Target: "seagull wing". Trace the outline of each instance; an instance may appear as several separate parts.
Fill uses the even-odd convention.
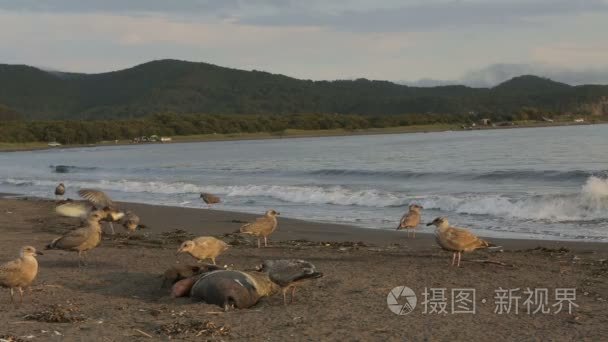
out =
[[[96,206],[105,207],[112,207],[115,205],[112,201],[109,196],[102,191],[93,189],[82,189],[77,192],[81,197],[87,200]]]
[[[316,277],[317,274],[315,266],[309,262],[302,260],[288,259],[290,260],[268,260],[263,263],[263,270],[267,272],[270,279],[281,286],[286,286],[293,282],[303,279],[308,278]]]
[[[4,283],[4,282],[20,272],[21,268],[21,264],[22,264],[20,259],[15,259],[17,260],[10,261],[0,265],[0,284]]]
[[[88,214],[88,211],[85,205],[81,203],[66,203],[61,205],[60,205],[55,208],[56,213],[62,216],[73,217],[86,218]]]

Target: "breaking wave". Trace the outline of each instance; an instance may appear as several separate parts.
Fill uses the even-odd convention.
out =
[[[443,196],[432,196],[419,201],[427,209],[434,209],[462,214],[485,215],[506,218],[514,218],[528,220],[542,220],[558,222],[581,221],[588,221],[608,219],[608,180],[592,176],[588,178],[579,194],[563,195],[549,195],[537,196],[515,199],[500,195],[491,196],[485,195]]]
[[[74,181],[67,184],[68,188],[94,188],[121,193],[151,193],[171,195],[186,195],[208,192],[227,197],[262,197],[287,202],[305,205],[329,205],[384,208],[405,206],[411,202],[419,203],[427,210],[432,209],[444,212],[475,215],[484,215],[502,218],[528,220],[538,220],[558,222],[603,220],[608,219],[608,179],[592,176],[587,178],[579,193],[569,194],[531,195],[512,197],[502,194],[463,194],[416,196],[402,192],[393,192],[376,189],[352,189],[342,186],[248,185],[222,186],[205,186],[183,182],[168,183],[151,181],[147,182],[128,180],[87,182],[83,181]],[[56,181],[48,180],[30,180],[6,179],[0,183],[19,187],[24,186],[49,188],[56,186]]]

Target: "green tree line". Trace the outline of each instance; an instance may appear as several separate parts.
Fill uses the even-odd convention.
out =
[[[151,135],[174,136],[208,134],[256,133],[260,132],[279,133],[287,129],[314,130],[344,129],[349,130],[446,123],[469,123],[478,120],[478,116],[462,115],[419,114],[371,116],[357,115],[329,114],[262,115],[191,115],[164,113],[141,119],[115,120],[68,120],[38,121],[8,120],[0,121],[0,141],[16,143],[23,142],[42,142],[55,141],[65,144],[85,144],[108,140],[119,140]]]

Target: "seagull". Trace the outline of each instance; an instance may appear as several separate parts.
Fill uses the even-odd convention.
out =
[[[221,201],[219,197],[209,193],[201,193],[200,196],[201,199],[210,207],[214,204],[220,203]]]
[[[138,227],[141,228],[145,228],[145,226],[140,224],[140,219],[137,215],[130,211],[127,211],[124,216],[122,222],[123,227],[127,230],[129,234],[135,231]]]
[[[228,249],[228,244],[221,240],[210,236],[204,236],[202,237],[198,237],[194,239],[183,242],[176,252],[176,255],[180,253],[189,253],[193,257],[201,261],[208,258],[212,260],[213,264],[216,265],[216,257],[218,256]]]
[[[58,249],[72,251],[76,251],[78,254],[78,266],[80,267],[86,258],[86,252],[93,249],[99,245],[101,241],[101,234],[102,234],[100,222],[106,215],[103,211],[99,210],[91,212],[86,222],[85,226],[74,230],[67,233],[61,237],[54,239],[51,243],[46,246],[46,249]]]
[[[428,226],[434,225],[437,227],[435,234],[437,243],[445,250],[453,252],[452,267],[458,254],[458,259],[457,268],[460,265],[461,253],[473,251],[477,249],[481,249],[496,246],[493,244],[481,239],[466,229],[454,227],[450,226],[446,217],[439,217],[426,225]]]
[[[11,300],[14,304],[14,289],[18,289],[20,296],[20,303],[23,303],[23,298],[24,288],[28,289],[29,287],[36,277],[38,272],[38,263],[36,257],[38,255],[44,255],[31,246],[24,246],[21,249],[19,258],[0,265],[0,286],[10,289]]]
[[[409,205],[409,211],[401,219],[399,225],[396,230],[400,230],[407,229],[407,235],[409,236],[411,230],[413,233],[413,237],[415,238],[416,229],[420,222],[421,216],[420,210],[424,208],[420,205],[414,204]]]
[[[102,191],[93,189],[82,189],[78,191],[78,195],[90,202],[93,207],[93,210],[96,210],[99,206],[106,213],[106,217],[101,220],[107,222],[108,222],[111,228],[112,234],[113,236],[115,234],[113,222],[118,222],[125,216],[124,212],[120,211],[113,202],[107,194]]]
[[[55,196],[56,200],[63,199],[63,195],[65,194],[65,187],[63,183],[59,183],[59,184],[55,189]]]
[[[249,234],[257,237],[258,241],[258,248],[260,248],[260,237],[264,237],[265,247],[267,247],[267,239],[274,231],[277,227],[278,224],[276,216],[280,215],[280,213],[273,210],[268,210],[263,217],[257,218],[254,222],[245,224],[240,228],[240,232],[245,234]]]
[[[324,273],[317,272],[315,266],[311,263],[303,260],[291,259],[284,259],[280,260],[267,260],[263,262],[263,264],[257,267],[258,271],[268,274],[270,280],[281,287],[284,303],[287,306],[286,293],[291,288],[291,294],[290,303],[293,302],[296,286],[303,281],[322,277]]]

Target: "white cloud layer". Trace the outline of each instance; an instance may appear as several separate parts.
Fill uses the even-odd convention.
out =
[[[314,0],[305,2],[293,0],[184,0],[178,1],[144,0],[59,0],[49,1],[25,0],[16,1],[0,0],[0,63],[27,64],[68,71],[99,72],[120,69],[154,59],[169,58],[208,62],[236,68],[266,70],[302,78],[321,79],[367,78],[397,80],[435,79],[467,80],[470,70],[482,70],[489,65],[519,65],[531,73],[565,74],[577,83],[598,82],[597,75],[608,69],[608,45],[604,36],[608,29],[608,0],[533,0],[525,1],[487,0],[374,1],[354,0]]]

